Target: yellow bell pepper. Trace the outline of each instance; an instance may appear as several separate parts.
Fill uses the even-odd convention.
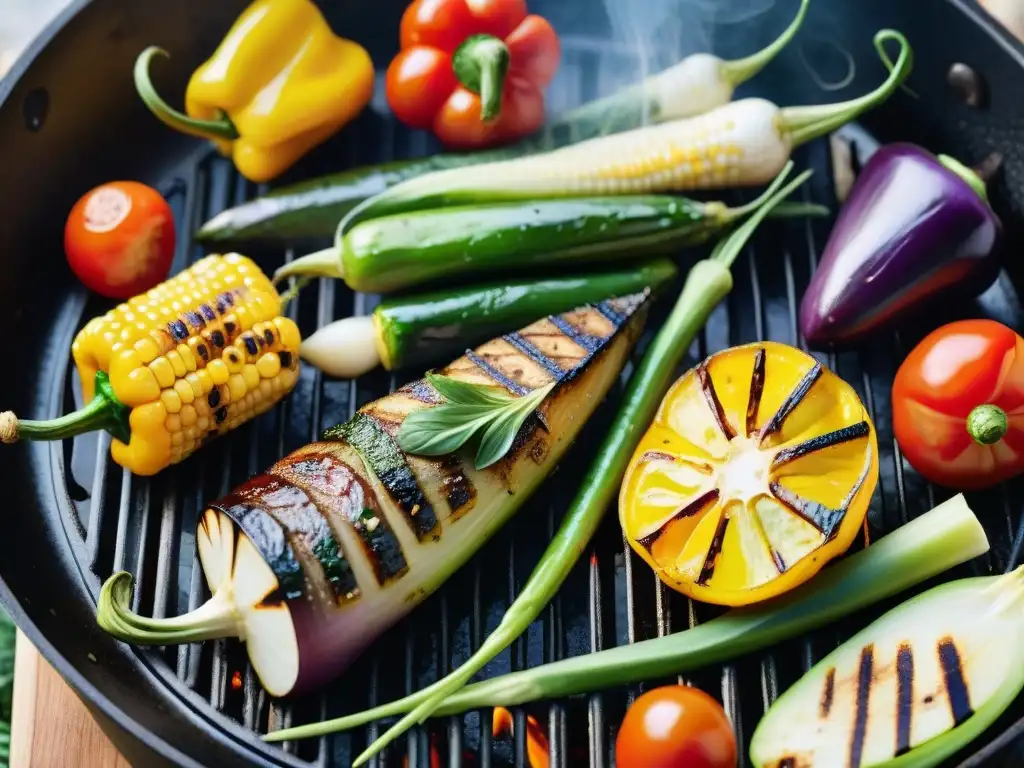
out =
[[[374,66],[364,47],[334,34],[317,7],[309,0],[255,0],[239,17],[213,55],[192,74],[185,95],[186,114],[180,114],[159,97],[149,78],[149,65],[154,55],[168,55],[156,46],[145,49],[135,63],[135,83],[140,96],[157,118],[176,130],[213,140],[223,154],[231,156],[240,173],[254,183],[272,180],[354,118],[369,103],[374,87]]]
[[[732,606],[746,605],[777,596],[810,579],[823,565],[849,549],[862,526],[878,477],[878,448],[874,427],[855,390],[804,352],[784,344],[765,342],[732,348],[713,355],[680,378],[667,393],[654,420],[633,455],[620,490],[620,522],[632,547],[671,588],[703,602]]]

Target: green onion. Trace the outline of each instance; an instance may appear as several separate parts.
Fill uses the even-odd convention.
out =
[[[613,502],[630,457],[642,435],[642,427],[652,421],[660,400],[672,382],[678,364],[710,313],[729,293],[733,284],[730,267],[750,237],[769,212],[809,178],[812,171],[806,171],[780,190],[794,164],[790,160],[769,188],[764,205],[716,246],[710,257],[694,264],[674,308],[632,376],[619,411],[558,530],[521,593],[506,612],[497,628],[462,667],[420,692],[395,703],[413,709],[410,713],[369,747],[353,764],[358,767],[412,725],[430,716],[444,700],[466,684],[475,673],[519,636],[553,597],[594,534],[608,506]]]
[[[970,743],[1004,712],[1024,687],[1024,565],[1007,574],[956,580],[933,588],[891,610],[829,654],[774,703],[756,729],[751,744],[751,759],[756,766],[846,764],[869,768],[931,768]]]
[[[447,698],[433,714],[448,715],[482,707],[518,705],[541,699],[569,696],[605,688],[684,673],[751,653],[820,627],[916,585],[989,550],[984,530],[960,493],[864,549],[824,569],[815,578],[775,600],[729,611],[706,623],[678,633],[547,664],[473,684]],[[265,737],[269,742],[311,737],[359,726],[374,720],[410,711],[417,697],[410,697],[368,711],[321,723],[280,730]]]

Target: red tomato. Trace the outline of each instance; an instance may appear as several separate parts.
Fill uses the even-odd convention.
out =
[[[1024,340],[1011,329],[993,320],[977,319],[950,323],[932,332],[915,347],[897,371],[892,390],[894,434],[905,458],[917,471],[936,484],[960,490],[973,490],[990,486],[1024,471]],[[980,417],[985,410],[988,423]]]
[[[737,764],[737,746],[731,724],[722,707],[714,698],[696,688],[681,686],[665,686],[647,692],[636,700],[625,715],[616,741],[616,763],[619,768],[734,768]]]
[[[175,234],[173,217],[170,207],[159,193],[144,184],[128,181],[118,181],[99,186],[85,194],[73,207],[66,222],[64,244],[69,265],[81,281],[90,289],[108,298],[127,299],[149,290],[167,278],[175,249]]]

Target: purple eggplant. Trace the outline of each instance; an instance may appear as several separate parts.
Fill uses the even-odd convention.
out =
[[[999,252],[1003,237],[1002,224],[987,202],[985,184],[978,175],[952,158],[942,155],[936,156],[913,144],[898,143],[882,147],[862,169],[836,222],[819,265],[801,302],[800,329],[811,347],[838,346],[859,342],[876,332],[943,300],[958,300],[976,296],[993,284],[1000,270]]]

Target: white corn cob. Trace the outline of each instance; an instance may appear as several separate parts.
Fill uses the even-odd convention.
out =
[[[645,83],[652,104],[656,105],[658,122],[664,122],[702,114],[730,102],[734,91],[734,84],[727,78],[723,60],[711,54],[695,53],[663,71],[648,78]]]
[[[406,196],[466,191],[494,192],[541,197],[643,193],[758,185],[774,179],[788,160],[793,142],[781,129],[779,106],[761,98],[753,98],[733,102],[698,116],[596,138],[547,153],[427,174],[398,186]]]

